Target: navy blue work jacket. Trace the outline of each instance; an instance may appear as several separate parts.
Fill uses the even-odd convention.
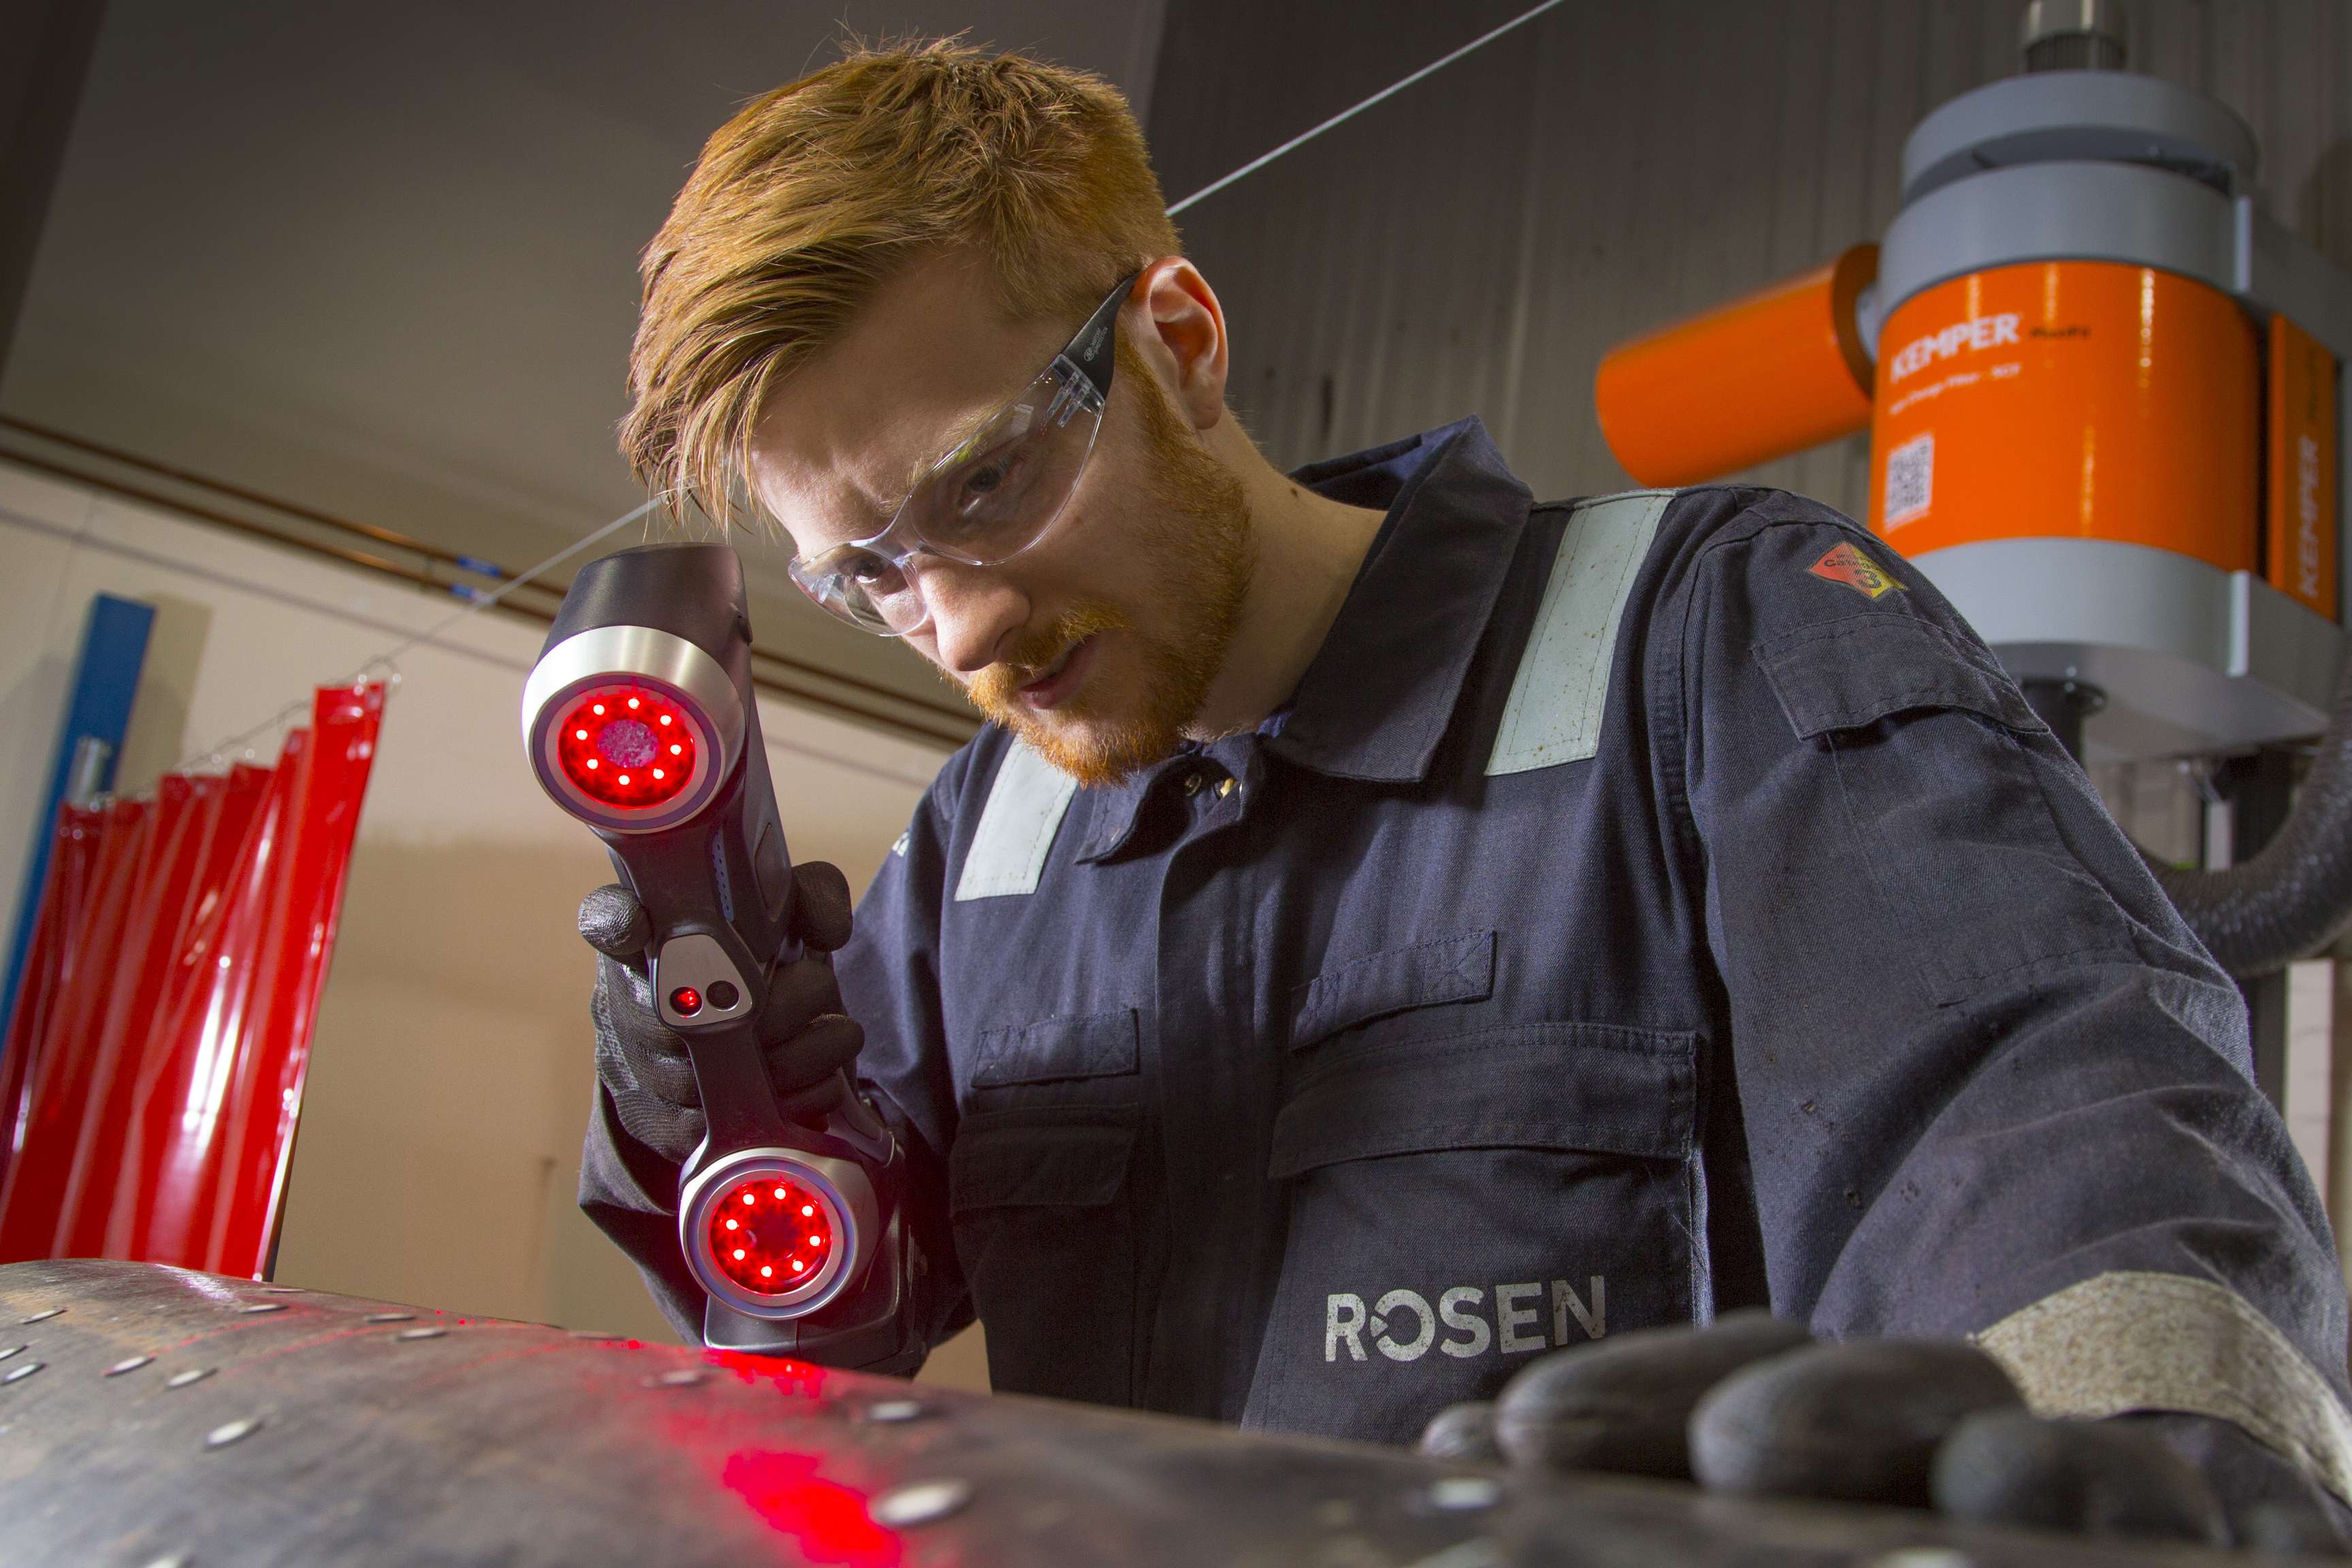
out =
[[[2267,1345],[2272,1373],[2340,1413],[2347,1320],[2334,1251],[2312,1184],[2251,1076],[2244,1010],[2086,783],[1972,631],[1917,571],[1829,508],[1780,491],[1728,486],[1537,507],[1475,419],[1299,473],[1319,493],[1388,514],[1337,622],[1286,710],[1255,731],[1192,747],[1118,787],[1077,789],[992,726],[949,761],[865,898],[836,972],[867,1039],[860,1070],[913,1144],[916,1205],[940,1257],[923,1313],[933,1342],[979,1315],[996,1387],[1329,1435],[1406,1441],[1447,1402],[1487,1395],[1539,1351],[1761,1303],[1827,1333],[1989,1334],[2023,1383],[2088,1375],[2063,1345],[2100,1316],[2232,1333]],[[2152,1342],[2102,1384],[2036,1402],[2091,1415],[2102,1399],[2194,1405]],[[608,1097],[583,1196],[600,1219],[667,1207],[620,1170]],[[633,1249],[683,1323],[701,1306],[660,1226],[639,1226]]]

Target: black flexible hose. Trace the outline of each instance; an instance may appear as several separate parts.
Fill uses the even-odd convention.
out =
[[[2352,918],[2352,657],[2347,657],[2335,693],[2331,721],[2285,821],[2261,851],[2241,865],[2211,871],[2182,870],[2155,863],[2158,879],[2183,917],[2223,969],[2241,981],[2262,976],[2329,943]]]

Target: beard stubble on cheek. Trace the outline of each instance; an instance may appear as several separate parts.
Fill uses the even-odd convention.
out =
[[[1052,764],[1087,786],[1113,784],[1164,759],[1177,750],[1223,664],[1237,627],[1255,558],[1251,521],[1242,484],[1197,444],[1144,364],[1120,342],[1119,366],[1140,395],[1135,399],[1150,478],[1144,488],[1150,518],[1136,542],[1142,591],[1170,609],[1166,630],[1144,631],[1120,605],[1108,598],[1081,600],[1045,626],[1024,636],[1003,660],[977,674],[964,689],[987,716],[1013,731]],[[1037,713],[1019,699],[1019,688],[1085,637],[1113,631],[1128,633],[1142,666],[1132,690],[1082,689],[1048,714]]]

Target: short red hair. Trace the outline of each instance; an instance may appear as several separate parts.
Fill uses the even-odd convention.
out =
[[[1018,56],[990,56],[950,40],[876,48],[858,47],[839,62],[753,100],[714,134],[642,261],[643,309],[628,369],[634,405],[621,429],[621,447],[639,478],[728,520],[751,431],[773,388],[845,328],[884,278],[918,251],[964,247],[988,256],[1005,306],[1018,318],[1084,315],[1123,274],[1179,247],[1141,133],[1121,94],[1099,78]]]

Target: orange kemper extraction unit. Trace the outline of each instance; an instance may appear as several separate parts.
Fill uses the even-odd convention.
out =
[[[2028,8],[2025,73],[1964,94],[1926,117],[1905,144],[1901,208],[1878,247],[1858,246],[1824,268],[1611,350],[1595,381],[1599,418],[1613,453],[1643,484],[1685,484],[1871,427],[1870,524],[1958,604],[2067,739],[2120,758],[2207,752],[2319,733],[2343,654],[2338,574],[2347,515],[2339,467],[2349,435],[2343,364],[2352,354],[2352,282],[2258,209],[2252,192],[2256,142],[2235,114],[2195,91],[2120,69],[2119,18],[2110,0],[2061,0]]]

